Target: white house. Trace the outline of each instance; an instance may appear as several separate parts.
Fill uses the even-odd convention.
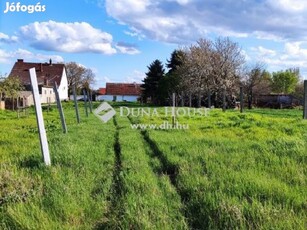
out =
[[[102,94],[97,96],[97,100],[116,101],[121,101],[134,102],[138,101],[141,95],[141,85],[136,83],[106,83],[105,93]]]
[[[61,100],[68,100],[68,84],[65,66],[64,64],[56,64],[52,63],[51,58],[49,63],[30,63],[26,62],[22,59],[18,59],[15,63],[9,76],[10,77],[18,77],[20,80],[26,91],[31,92],[32,88],[31,87],[31,83],[30,78],[29,69],[34,68],[36,69],[37,80],[42,103],[53,103],[56,101],[55,94],[53,90],[54,82],[57,82],[58,88],[59,96]],[[33,105],[33,100],[28,99],[25,96],[23,104],[28,106]]]

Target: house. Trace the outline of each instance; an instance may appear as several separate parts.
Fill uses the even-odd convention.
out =
[[[34,104],[33,100],[29,94],[30,92],[32,96],[32,91],[30,78],[29,69],[34,68],[36,69],[37,80],[42,103],[53,103],[56,101],[55,94],[53,90],[54,82],[57,82],[58,88],[59,96],[61,100],[68,100],[68,84],[65,66],[64,64],[54,64],[50,58],[49,63],[32,63],[26,62],[22,59],[18,59],[15,63],[8,77],[18,77],[25,89],[25,91],[20,93],[20,102],[22,99],[22,106],[29,106]]]
[[[106,88],[99,88],[97,91],[97,95],[106,95]]]
[[[256,99],[256,105],[259,107],[278,108],[290,108],[294,106],[297,106],[303,103],[292,95],[286,94],[266,94],[264,95],[259,95]]]
[[[117,102],[124,101],[130,102],[134,102],[138,101],[141,95],[141,84],[133,83],[106,83],[105,94],[103,95],[99,95],[97,96],[97,100],[117,101]],[[98,92],[104,92],[104,90],[103,89]]]

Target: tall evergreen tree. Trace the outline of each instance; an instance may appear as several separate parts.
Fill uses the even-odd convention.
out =
[[[165,74],[165,70],[161,61],[157,59],[148,66],[148,71],[144,80],[143,79],[144,84],[142,85],[143,91],[143,98],[147,101],[148,98],[150,98],[152,103],[156,104],[160,104],[160,98],[158,94],[159,88],[159,83],[164,76]]]
[[[184,55],[185,55],[184,51],[180,50],[174,50],[171,55],[171,56],[170,60],[167,60],[167,67],[169,70],[168,74],[171,74],[176,72],[179,68],[179,67],[183,65],[184,59]]]
[[[168,60],[166,65],[169,70],[168,71],[164,78],[161,79],[159,86],[159,90],[158,94],[160,99],[161,104],[167,104],[167,102],[169,102],[168,104],[172,102],[172,94],[174,93],[181,94],[180,89],[180,76],[179,71],[181,66],[183,65],[185,53],[181,50],[174,50],[171,55],[171,58]]]

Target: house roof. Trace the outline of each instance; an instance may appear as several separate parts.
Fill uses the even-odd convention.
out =
[[[49,63],[34,63],[24,62],[23,59],[18,59],[15,63],[9,75],[9,77],[18,77],[23,85],[30,85],[31,83],[30,78],[29,69],[34,68],[36,69],[37,80],[39,85],[53,86],[54,82],[57,82],[58,85],[60,85],[61,79],[63,73],[63,69],[65,69],[65,65],[63,64],[53,64],[51,59]]]
[[[106,83],[106,95],[123,95],[140,96],[141,94],[141,84],[131,83]]]
[[[106,88],[99,88],[98,90],[98,94],[101,95],[105,95],[106,93]]]

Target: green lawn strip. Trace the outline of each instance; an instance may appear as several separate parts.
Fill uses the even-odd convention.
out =
[[[277,117],[263,117],[258,115],[248,114],[243,120],[241,114],[232,112],[228,113],[220,113],[213,110],[213,116],[199,119],[189,118],[177,118],[182,123],[190,123],[190,131],[176,130],[167,131],[159,130],[149,130],[148,134],[171,164],[178,165],[177,187],[182,197],[186,197],[186,208],[192,227],[199,228],[286,228],[304,229],[306,225],[306,167],[306,140],[304,136],[306,132],[306,123],[294,118],[285,119]],[[145,118],[139,122],[162,122],[162,118]],[[293,128],[291,135],[285,130]],[[238,120],[242,120],[240,125],[234,125]]]
[[[35,118],[32,112],[28,118],[2,120],[0,125],[6,128],[9,135],[8,139],[1,129],[0,141],[12,140],[11,148],[1,148],[1,168],[0,172],[1,182],[1,198],[5,200],[0,207],[0,229],[90,229],[95,227],[107,210],[108,203],[107,199],[112,180],[112,172],[114,157],[113,147],[115,127],[111,124],[102,124],[100,120],[92,115],[86,119],[81,112],[82,123],[77,126],[72,105],[66,104],[64,108],[68,129],[68,134],[63,134],[61,128],[56,107],[48,113],[44,112],[45,123],[51,156],[52,166],[46,167],[42,163]]]
[[[121,229],[186,229],[187,227],[184,218],[181,213],[182,207],[179,196],[174,188],[171,184],[167,175],[159,174],[156,170],[159,166],[159,162],[150,156],[151,150],[144,141],[140,132],[136,130],[131,129],[128,118],[118,116],[115,118],[118,126],[121,163],[122,167],[120,171],[122,187],[124,190],[123,195],[118,197],[119,207],[122,211],[120,216],[109,216],[107,221],[103,227],[106,228],[112,228],[112,226],[116,226]]]

